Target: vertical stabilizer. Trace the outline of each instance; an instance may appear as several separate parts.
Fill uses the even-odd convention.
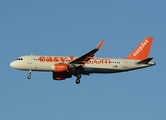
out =
[[[142,60],[148,58],[148,57],[152,43],[153,39],[152,37],[146,37],[134,50],[134,51],[125,58],[130,59]]]

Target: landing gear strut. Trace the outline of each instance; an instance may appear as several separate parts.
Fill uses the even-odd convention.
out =
[[[31,72],[33,71],[29,70],[27,78],[30,79],[31,77]]]
[[[77,74],[76,76],[77,78],[75,82],[77,83],[75,84],[79,84],[80,82],[81,74]]]

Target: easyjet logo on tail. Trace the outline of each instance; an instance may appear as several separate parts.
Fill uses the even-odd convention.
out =
[[[153,39],[153,37],[146,37],[132,52],[125,58],[130,59],[142,60],[147,58],[149,54]]]
[[[137,56],[138,53],[139,55],[139,51],[140,53],[149,42],[147,39],[145,41],[141,43],[137,50],[133,53],[133,56]]]

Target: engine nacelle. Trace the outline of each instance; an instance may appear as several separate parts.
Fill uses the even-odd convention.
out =
[[[65,80],[67,78],[71,78],[72,76],[72,75],[65,73],[61,73],[53,72],[52,75],[53,75],[53,79],[56,80]]]
[[[68,68],[68,65],[66,64],[59,63],[61,64],[54,64],[52,67],[52,68],[54,71],[55,72],[67,72]]]

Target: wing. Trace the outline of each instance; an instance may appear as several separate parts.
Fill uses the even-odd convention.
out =
[[[83,64],[87,61],[94,57],[94,55],[101,47],[104,41],[103,39],[96,47],[97,48],[95,48],[89,52],[74,60],[69,63],[70,64]]]

